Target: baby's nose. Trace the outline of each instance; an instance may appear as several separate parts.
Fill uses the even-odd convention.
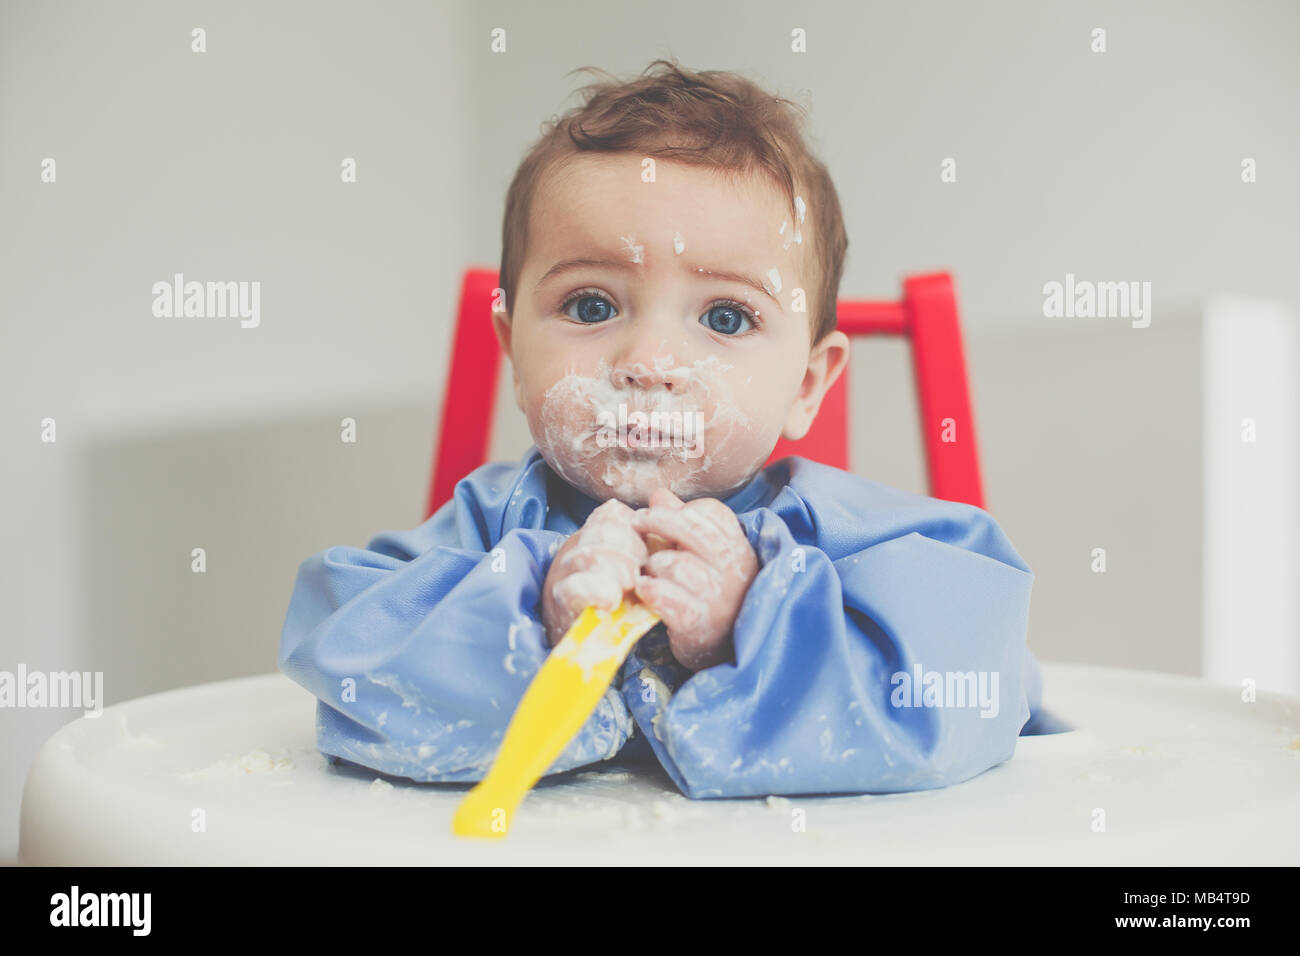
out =
[[[654,357],[647,361],[621,362],[611,370],[611,382],[617,388],[640,388],[647,389],[662,385],[666,390],[671,392],[684,389],[688,371],[675,363],[670,355],[666,357]]]

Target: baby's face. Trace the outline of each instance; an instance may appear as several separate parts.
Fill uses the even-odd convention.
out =
[[[847,339],[838,331],[810,350],[811,300],[798,312],[795,290],[812,291],[809,222],[819,211],[809,208],[801,224],[776,186],[759,174],[734,183],[707,169],[659,160],[655,182],[643,182],[641,157],[629,154],[585,154],[543,178],[533,204],[529,243],[508,317],[494,316],[497,333],[513,364],[516,398],[542,456],[559,475],[598,501],[615,497],[635,507],[643,506],[655,488],[667,488],[683,499],[726,496],[746,483],[763,464],[782,433],[797,439],[806,432],[824,393],[847,359]]]

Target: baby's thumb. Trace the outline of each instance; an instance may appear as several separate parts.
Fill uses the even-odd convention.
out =
[[[672,492],[664,488],[656,488],[651,494],[648,504],[652,507],[662,507],[675,510],[684,507],[685,503]]]

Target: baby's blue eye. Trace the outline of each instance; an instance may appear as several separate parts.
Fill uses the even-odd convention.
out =
[[[592,294],[583,294],[566,303],[565,312],[573,318],[586,324],[593,324],[605,321],[616,314],[611,303],[604,297]],[[571,310],[576,305],[578,314],[574,315]]]
[[[713,306],[701,317],[701,323],[705,324],[716,332],[726,335],[733,335],[747,330],[740,329],[741,323],[747,323],[751,328],[753,324],[746,312],[738,306],[724,303]]]

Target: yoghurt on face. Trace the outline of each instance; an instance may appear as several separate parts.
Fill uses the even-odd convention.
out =
[[[712,356],[678,367],[670,356],[655,360],[655,386],[635,384],[648,370],[640,364],[615,370],[604,357],[592,376],[571,369],[545,392],[540,408],[528,410],[529,425],[540,452],[557,474],[590,496],[601,500],[613,497],[636,506],[644,506],[654,488],[666,488],[682,499],[729,490],[745,482],[768,455],[758,426],[735,403],[725,373],[733,367]]]

